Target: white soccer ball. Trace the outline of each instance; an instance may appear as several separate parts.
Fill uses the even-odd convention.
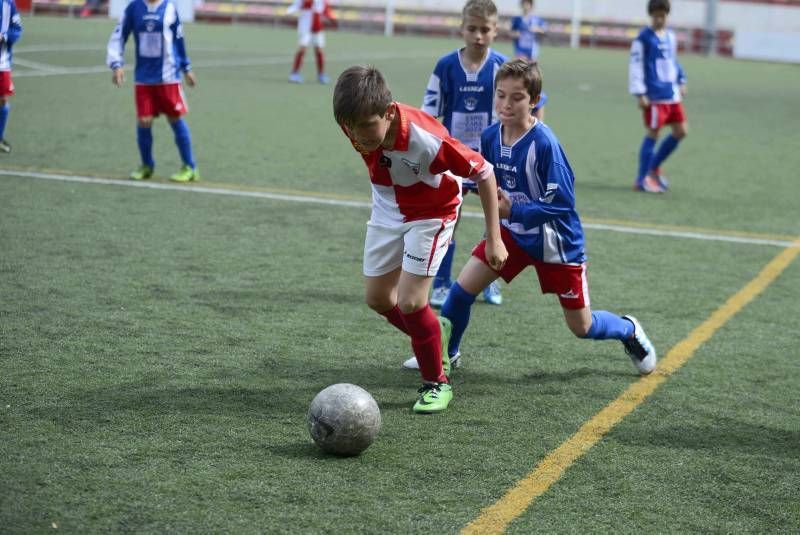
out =
[[[307,417],[310,435],[316,444],[325,452],[343,456],[353,456],[359,454],[372,444],[380,430],[381,420],[380,410],[375,400],[366,390],[356,385],[345,383],[340,383],[329,386],[318,393],[310,405]]]

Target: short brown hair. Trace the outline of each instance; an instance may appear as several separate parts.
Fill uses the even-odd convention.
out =
[[[495,77],[495,86],[501,80],[509,78],[521,79],[532,101],[540,95],[542,87],[542,76],[537,62],[525,60],[520,58],[509,61],[503,64],[499,69]]]
[[[655,11],[663,11],[668,14],[670,11],[670,0],[649,0],[648,5],[648,14],[652,15]]]
[[[492,0],[468,0],[464,6],[462,13],[462,22],[466,17],[470,16],[487,20],[491,17],[499,14],[496,6]]]
[[[391,92],[382,74],[376,67],[369,65],[358,65],[347,68],[339,77],[334,90],[333,101],[334,116],[338,124],[351,127],[358,120],[375,115],[383,116],[393,100]]]

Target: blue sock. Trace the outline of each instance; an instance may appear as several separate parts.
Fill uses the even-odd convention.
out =
[[[447,251],[441,263],[433,282],[433,288],[446,287],[451,287],[451,277],[452,267],[456,246],[456,240],[451,240]]]
[[[469,322],[471,308],[477,297],[468,293],[456,282],[451,287],[447,298],[441,308],[441,315],[451,321],[452,327],[451,335],[448,347],[448,354],[451,356],[456,354],[459,350],[461,339],[466,329]]]
[[[669,156],[681,141],[670,134],[662,141],[657,150],[655,156],[654,156],[650,165],[650,169],[657,169]]]
[[[139,149],[142,163],[147,166],[154,167],[154,162],[152,154],[152,149],[153,139],[151,127],[147,127],[137,126],[137,142]]]
[[[652,167],[651,163],[653,159],[653,156],[656,140],[648,136],[645,136],[640,147],[639,158],[639,166],[636,184],[641,185],[645,177]]]
[[[0,140],[4,138],[4,134],[10,109],[10,105],[7,103],[0,108]]]
[[[585,338],[597,340],[613,339],[622,340],[630,338],[634,332],[634,326],[631,322],[617,315],[607,311],[600,310],[592,312],[592,324]]]
[[[195,168],[195,163],[193,158],[190,132],[188,126],[184,120],[181,118],[175,122],[170,124],[175,134],[175,142],[178,148],[182,160],[185,165]]]

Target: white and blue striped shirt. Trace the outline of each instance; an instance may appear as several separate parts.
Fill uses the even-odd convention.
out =
[[[115,69],[124,65],[124,47],[129,36],[132,32],[136,50],[135,79],[136,84],[160,84],[180,82],[181,74],[190,70],[190,61],[185,50],[182,25],[179,19],[176,7],[172,0],[161,0],[152,3],[144,0],[132,0],[125,9],[120,21],[111,35],[108,45],[107,63],[110,68]]]
[[[20,16],[15,5],[14,0],[0,0],[2,5],[0,12],[0,71],[10,71],[12,67],[12,52],[13,44],[19,39],[22,34],[23,30]]]

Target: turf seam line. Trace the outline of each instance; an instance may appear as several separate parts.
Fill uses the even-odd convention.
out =
[[[800,252],[800,240],[792,247],[784,249],[761,270],[759,274],[715,311],[707,319],[680,342],[673,346],[651,375],[643,377],[631,385],[618,397],[589,420],[573,435],[558,447],[546,455],[538,465],[495,503],[483,509],[478,516],[461,531],[462,535],[503,533],[510,523],[521,515],[529,508],[536,498],[546,492],[551,485],[558,481],[566,470],[596,444],[620,421],[642,403],[664,382],[693,356],[699,347],[707,341],[736,314],[766,289],[791,263]]]
[[[283,201],[361,208],[371,208],[371,202],[352,200],[336,196],[327,197],[317,193],[309,194],[304,192],[251,190],[229,185],[220,186],[207,182],[188,184],[176,184],[153,181],[133,181],[121,179],[64,174],[55,172],[43,172],[0,169],[0,176],[9,176],[70,182],[109,185],[185,192],[260,198]],[[653,236],[695,239],[757,245],[777,246],[783,248],[800,247],[797,241],[749,237],[740,234],[736,235],[711,234],[699,231],[687,231],[618,224],[596,223],[584,220],[583,224],[584,228]],[[461,216],[472,218],[483,218],[483,213],[464,210]]]

